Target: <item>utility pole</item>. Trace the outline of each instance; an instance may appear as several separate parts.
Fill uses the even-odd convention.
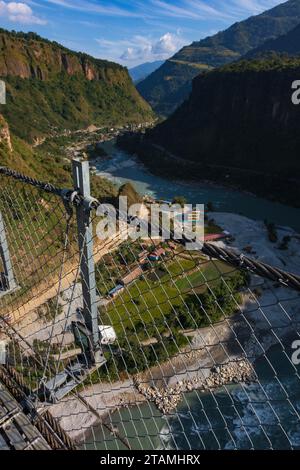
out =
[[[4,292],[11,291],[17,287],[14,277],[10,256],[6,235],[3,218],[0,211],[0,258],[2,262],[4,272],[2,274],[0,271],[0,283]],[[1,289],[0,292],[1,295]]]
[[[84,319],[85,326],[90,333],[90,337],[92,362],[98,363],[103,361],[102,353],[99,340],[98,315],[96,287],[95,271],[93,247],[93,238],[91,218],[91,209],[90,204],[92,200],[90,192],[90,182],[89,165],[88,161],[83,161],[78,158],[72,160],[72,166],[74,186],[75,190],[82,196],[82,203],[76,207],[78,238],[79,247],[80,265],[81,279],[83,298],[83,308],[82,315]]]

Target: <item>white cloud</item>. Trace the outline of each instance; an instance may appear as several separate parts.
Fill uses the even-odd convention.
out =
[[[173,34],[169,32],[166,33],[157,39],[151,39],[139,36],[136,36],[131,40],[126,49],[120,57],[121,60],[135,62],[140,61],[161,60],[169,58],[172,55],[186,43],[180,35],[179,30],[177,34]]]
[[[106,15],[110,16],[131,17],[135,18],[143,15],[141,13],[133,12],[128,9],[112,5],[107,5],[96,3],[86,0],[44,0],[48,3],[60,6],[69,9],[81,11],[87,13],[92,13]]]
[[[283,0],[230,0],[225,3],[223,8],[225,12],[239,18],[248,15],[256,15],[264,11],[274,7],[279,4],[283,2]]]
[[[134,60],[135,58],[135,52],[133,48],[132,47],[128,47],[121,56],[120,58],[124,60]]]
[[[233,3],[235,3],[242,9],[249,12],[254,14],[259,13],[270,8],[271,8],[280,2],[276,0],[263,0],[265,1],[257,0],[237,0]]]
[[[246,15],[258,14],[283,2],[285,0],[228,0],[225,2],[221,0],[181,0],[176,2],[172,2],[169,0],[150,0],[149,5],[144,7],[144,11],[148,12],[150,16],[157,17],[161,17],[165,16],[197,21],[202,20],[213,19],[218,21],[239,20]],[[139,2],[140,9],[144,4],[144,2]]]
[[[199,19],[203,17],[200,15],[192,9],[185,8],[184,4],[181,6],[173,5],[161,0],[151,0],[152,5],[157,9],[155,14],[161,14],[170,16],[178,18]]]
[[[152,50],[153,54],[161,55],[162,54],[170,54],[175,53],[178,47],[178,36],[175,36],[170,33],[165,33],[154,45],[153,43]]]
[[[42,25],[46,24],[46,21],[34,15],[32,10],[29,5],[21,2],[5,2],[1,0],[0,3],[0,16],[4,17],[13,22],[25,24],[37,24]]]
[[[148,6],[145,5],[144,10],[150,16],[163,16],[183,18],[191,20],[202,20],[213,19],[232,23],[233,22],[251,14],[256,14],[274,6],[279,4],[282,0],[228,0],[226,3],[219,0],[182,0],[170,3],[170,0],[150,0]],[[112,47],[115,60],[119,59],[131,65],[138,63],[154,60],[164,60],[170,57],[183,46],[190,42],[182,39],[180,29],[175,33],[167,32],[157,39],[136,36],[129,41],[117,41]],[[125,47],[124,53],[116,55],[116,51]],[[214,34],[218,31],[214,29],[207,34]],[[141,3],[137,0],[136,5],[142,7]]]
[[[222,4],[220,4],[218,8],[217,6],[216,8],[211,5],[208,5],[205,1],[199,0],[186,0],[185,5],[186,9],[188,7],[192,9],[194,11],[201,15],[205,18],[209,17],[210,18],[220,19],[225,19],[227,20],[232,18],[230,11],[222,11]]]

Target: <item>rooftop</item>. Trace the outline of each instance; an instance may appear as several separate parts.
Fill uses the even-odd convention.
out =
[[[122,280],[122,284],[127,285],[129,284],[139,277],[143,274],[143,271],[141,267],[139,266],[125,276]]]

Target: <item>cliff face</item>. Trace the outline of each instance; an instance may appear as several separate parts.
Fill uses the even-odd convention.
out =
[[[11,138],[8,124],[7,123],[3,117],[4,116],[0,115],[0,146],[4,149],[8,149],[10,153],[13,149],[12,147]]]
[[[107,61],[95,59],[85,54],[73,52],[60,45],[41,38],[33,33],[26,34],[9,32],[4,30],[0,30],[0,77],[5,80],[7,89],[7,104],[4,108],[3,113],[10,125],[12,131],[17,135],[31,142],[50,133],[55,129],[75,129],[92,124],[105,125],[123,124],[129,122],[135,123],[152,119],[153,115],[150,107],[141,97],[135,88],[129,76],[127,69],[121,66]]]
[[[14,34],[4,30],[0,30],[0,77],[6,77],[11,76],[23,78],[34,78],[46,81],[54,78],[61,73],[65,73],[70,76],[76,75],[80,75],[89,81],[94,80],[105,80],[116,83],[120,81],[121,76],[126,77],[126,69],[111,62],[102,60],[98,60],[85,54],[77,53],[71,51],[56,43],[51,42],[40,37],[33,33],[26,34],[18,33]]]
[[[231,168],[268,174],[276,174],[290,178],[300,178],[300,136],[299,129],[300,107],[292,103],[292,82],[300,79],[300,59],[274,56],[268,59],[259,59],[251,61],[244,61],[224,67],[194,79],[192,92],[189,99],[167,120],[148,134],[151,141],[163,147],[175,155],[189,161],[218,168]]]
[[[171,60],[167,61],[156,71],[138,85],[138,89],[142,95],[151,105],[156,112],[165,115],[169,115],[187,98],[191,88],[192,79],[200,73],[202,69],[221,66],[239,59],[249,51],[261,45],[267,40],[275,38],[288,32],[300,23],[300,0],[291,0],[263,13],[233,25],[229,28],[215,35],[194,43],[181,49]],[[174,63],[177,65],[174,73]]]

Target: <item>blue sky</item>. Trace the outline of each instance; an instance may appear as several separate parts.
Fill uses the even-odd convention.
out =
[[[283,0],[148,0],[134,0],[130,1],[120,0],[28,0],[16,1],[0,0],[0,24],[3,28],[27,31],[34,31],[43,36],[61,43],[70,48],[86,52],[96,57],[112,60],[131,67],[143,62],[166,59],[183,46],[224,29],[235,22],[261,12],[283,2]]]

